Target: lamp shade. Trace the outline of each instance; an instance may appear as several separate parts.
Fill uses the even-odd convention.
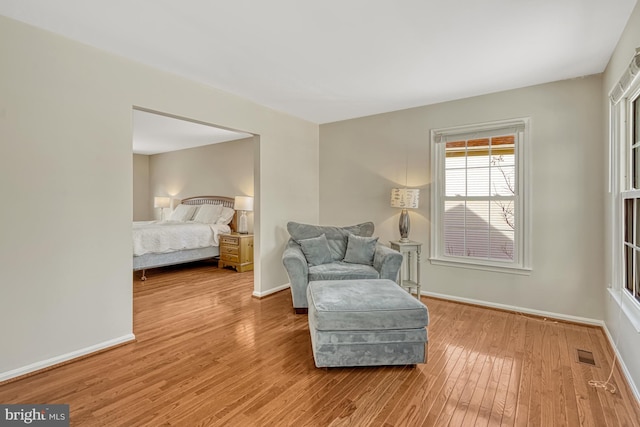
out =
[[[235,196],[234,204],[234,208],[235,210],[244,211],[253,211],[253,197],[245,196]]]
[[[419,207],[419,189],[398,188],[394,188],[391,192],[391,207],[406,209],[415,209]]]
[[[154,197],[154,208],[166,208],[170,207],[170,198],[168,197]]]

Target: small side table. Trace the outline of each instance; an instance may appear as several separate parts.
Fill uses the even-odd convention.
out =
[[[224,234],[220,235],[220,259],[218,263],[218,268],[232,267],[238,272],[253,271],[253,234],[240,234],[235,232],[230,234]]]
[[[391,248],[400,252],[404,258],[399,273],[399,285],[411,293],[412,288],[416,288],[416,298],[420,299],[420,291],[421,287],[420,278],[420,256],[422,243],[414,241],[400,242],[402,241],[390,241]]]

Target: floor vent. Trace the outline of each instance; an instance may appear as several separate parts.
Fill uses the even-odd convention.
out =
[[[596,366],[595,360],[592,352],[585,350],[583,350],[577,349],[577,353],[578,359],[579,362],[591,365]]]

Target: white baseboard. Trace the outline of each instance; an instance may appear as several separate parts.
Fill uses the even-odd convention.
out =
[[[509,305],[490,302],[486,301],[460,297],[443,294],[422,291],[421,295],[442,299],[465,303],[504,310],[544,317],[591,325],[604,326],[604,322],[600,320],[551,312],[544,311]]]
[[[127,334],[127,335],[110,340],[58,356],[5,372],[0,373],[0,382],[24,375],[50,367],[68,361],[115,346],[135,340],[135,334]]]
[[[638,403],[640,403],[640,392],[633,381],[633,379],[620,353],[610,332],[605,323],[603,326],[603,329],[608,340],[611,346],[615,353],[617,360],[618,365],[626,378],[627,383],[631,389]]]
[[[267,290],[268,291],[259,292],[255,290],[254,291],[252,295],[258,298],[262,298],[267,296],[281,291],[290,288],[290,285],[291,284],[287,283],[278,287]]]

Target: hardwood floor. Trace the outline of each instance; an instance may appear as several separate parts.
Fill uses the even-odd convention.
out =
[[[294,425],[325,426],[444,426],[553,426],[640,426],[640,409],[617,366],[612,379],[617,390],[615,394],[588,386],[589,379],[605,380],[610,372],[612,352],[600,328],[544,321],[515,314],[427,298],[422,298],[429,308],[429,363],[415,367],[395,367],[323,369],[314,368],[306,315],[294,315],[288,290],[260,300],[251,297],[253,272],[237,273],[203,264],[190,268],[177,267],[153,270],[146,282],[134,281],[134,330],[137,342],[0,386],[0,403],[69,403],[72,425],[81,426],[186,426],[209,425],[240,426]],[[577,348],[593,352],[596,367],[577,362]]]

